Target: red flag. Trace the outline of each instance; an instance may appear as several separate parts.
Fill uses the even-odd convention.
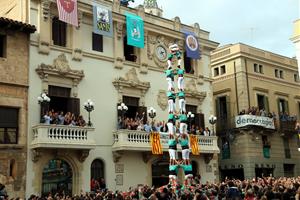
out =
[[[78,25],[77,8],[77,0],[57,0],[57,4],[59,15],[59,20],[60,20],[73,25],[77,27]]]

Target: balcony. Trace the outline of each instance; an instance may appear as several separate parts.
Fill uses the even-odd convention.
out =
[[[113,152],[114,151],[151,151],[150,141],[150,137],[148,132],[142,131],[129,130],[121,129],[122,130],[115,131],[113,135],[114,139],[114,143],[112,147]],[[200,153],[219,153],[220,151],[217,145],[217,137],[215,136],[199,136],[198,141]],[[166,133],[162,133],[160,137],[161,144],[163,149],[163,151],[168,151],[168,136]],[[180,145],[178,145],[178,149],[180,149]]]
[[[279,121],[279,126],[280,124],[279,129],[280,133],[286,136],[292,136],[296,134],[297,132],[295,128],[296,126],[296,120],[291,120],[289,121]]]
[[[94,138],[94,128],[84,127],[69,126],[59,125],[48,125],[40,124],[32,128],[33,132],[33,137],[30,146],[31,149],[68,149],[87,150],[94,149],[96,144]]]

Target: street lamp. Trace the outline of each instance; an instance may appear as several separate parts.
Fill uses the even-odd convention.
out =
[[[91,127],[92,125],[90,118],[90,111],[91,113],[94,109],[94,102],[93,102],[89,99],[88,98],[87,102],[84,103],[84,108],[88,113],[88,126]]]
[[[128,107],[123,103],[121,103],[117,108],[121,113],[121,117],[122,127],[120,128],[124,128],[124,115],[128,109]]]
[[[40,115],[41,115],[40,123],[43,123],[43,116],[47,110],[48,108],[49,103],[51,99],[45,94],[47,93],[42,93],[41,95],[37,97],[38,102],[41,106],[41,111]]]
[[[217,117],[213,115],[212,114],[209,118],[209,122],[212,126],[213,134],[211,135],[215,135],[214,126],[214,125],[217,121]]]
[[[195,117],[193,113],[189,111],[187,114],[187,115],[189,122],[189,130],[191,134],[191,124],[192,118],[194,118]]]
[[[149,116],[152,120],[153,123],[153,118],[157,117],[156,116],[156,110],[152,107],[151,106],[147,112]]]

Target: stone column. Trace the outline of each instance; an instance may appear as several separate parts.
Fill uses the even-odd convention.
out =
[[[114,64],[116,69],[123,69],[124,54],[123,51],[124,47],[123,46],[123,39],[124,35],[123,31],[124,27],[124,23],[122,22],[115,21],[114,24],[115,33],[114,36],[114,56],[115,54],[114,60]]]
[[[48,0],[41,0],[39,12],[40,21],[39,26],[40,26],[39,38],[39,53],[44,54],[49,54],[50,50],[51,38],[51,21],[50,8],[51,2]]]
[[[83,15],[83,11],[78,10],[78,27],[72,26],[72,32],[73,30],[72,39],[72,54],[73,60],[77,61],[81,61],[82,59],[82,40],[78,38],[83,38],[82,32],[82,28],[80,26],[82,25]]]

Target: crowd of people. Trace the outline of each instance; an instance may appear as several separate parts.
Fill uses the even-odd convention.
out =
[[[45,113],[42,117],[42,122],[45,124],[67,125],[72,126],[78,126],[82,127],[86,126],[86,123],[82,116],[83,115],[76,116],[74,113],[68,112],[64,114],[64,112],[62,111],[58,112],[58,111],[51,110],[46,112]]]
[[[239,114],[240,115],[253,115],[272,118],[275,120],[279,119],[280,121],[296,121],[297,119],[297,115],[289,115],[288,112],[280,112],[279,114],[279,118],[278,117],[274,111],[272,112],[268,112],[264,109],[260,109],[257,107],[252,106],[247,110],[243,109]]]
[[[145,112],[140,115],[137,111],[135,118],[125,117],[124,116],[123,121],[121,115],[118,119],[118,129],[123,129],[134,130],[145,131],[149,133],[153,131],[156,132],[168,132],[168,128],[167,123],[166,121],[160,121],[152,120],[151,123],[148,119],[145,124],[144,122],[144,118]],[[209,128],[207,127],[203,128],[195,125],[196,124],[192,124],[190,129],[188,128],[191,134],[208,136],[212,136],[213,134]],[[175,126],[176,128],[176,133],[180,133],[179,132],[180,123],[178,121]]]
[[[100,188],[90,192],[81,192],[79,195],[69,196],[62,193],[52,194],[50,193],[44,197],[40,197],[33,195],[30,196],[29,200],[228,200],[239,200],[243,199],[248,200],[288,200],[292,199],[299,200],[300,194],[300,177],[289,178],[285,177],[276,178],[272,177],[265,177],[263,178],[256,178],[249,180],[225,179],[225,182],[215,183],[209,183],[201,184],[196,178],[193,182],[191,186],[185,186],[178,184],[174,189],[170,184],[157,188],[144,185],[140,185],[136,187],[132,187],[125,191],[111,191],[104,188]],[[4,200],[9,200],[9,197],[0,188],[0,198]],[[10,199],[13,200],[20,200],[20,198]]]

